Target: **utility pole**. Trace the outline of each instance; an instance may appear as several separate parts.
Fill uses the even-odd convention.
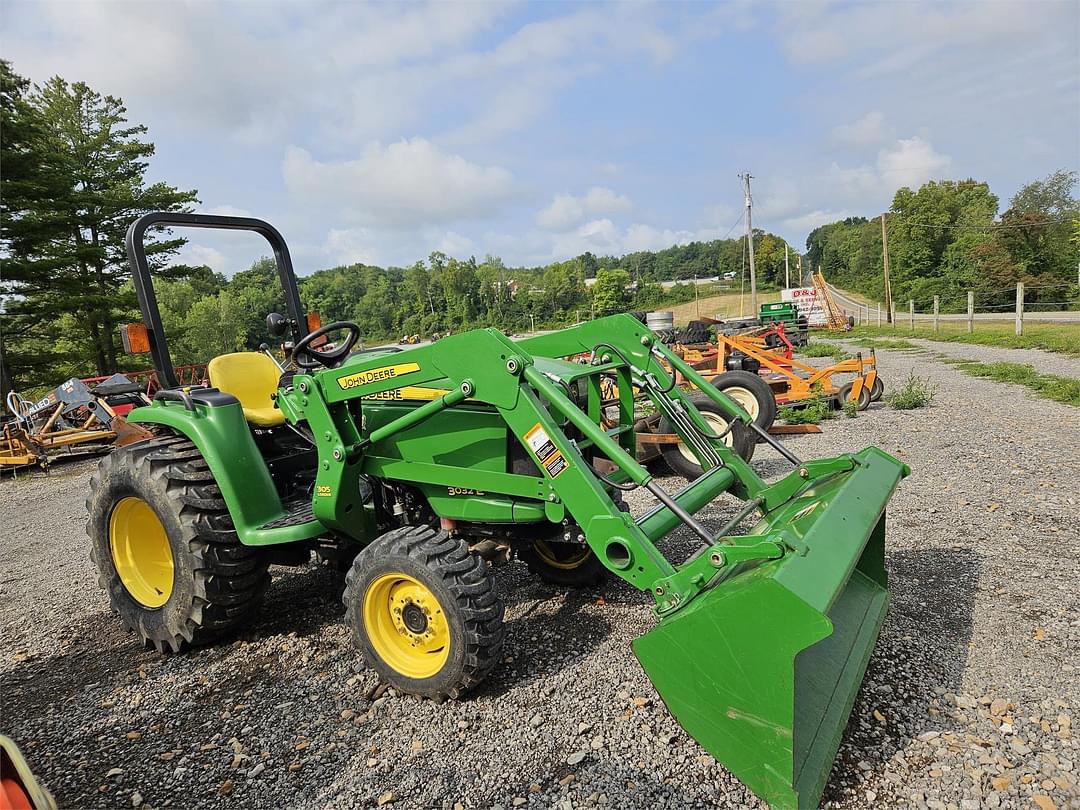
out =
[[[785,241],[785,289],[790,289],[790,270],[789,265],[788,246]]]
[[[798,272],[797,286],[802,287],[803,285],[803,274],[801,260],[801,254],[797,256],[797,274]]]
[[[892,310],[892,306],[890,276],[886,221],[886,216],[883,212],[881,216],[881,224],[883,244],[884,289],[885,301],[885,306],[887,314],[888,322],[892,322],[891,314]]]
[[[746,232],[749,256],[749,260],[751,291],[751,310],[754,317],[758,312],[756,277],[753,240],[752,213],[752,202],[750,182],[753,176],[748,173],[739,175],[743,181],[746,212]]]

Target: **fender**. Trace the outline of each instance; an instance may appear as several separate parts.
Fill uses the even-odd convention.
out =
[[[325,531],[317,519],[294,525],[265,528],[267,524],[285,517],[287,513],[281,502],[266,464],[256,446],[237,399],[220,391],[192,391],[185,401],[157,399],[150,405],[132,410],[127,417],[129,422],[162,425],[191,440],[206,460],[225,501],[241,543],[256,546],[289,542],[315,537]]]

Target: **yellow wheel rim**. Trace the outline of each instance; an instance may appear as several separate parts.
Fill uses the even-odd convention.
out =
[[[451,641],[449,626],[441,605],[433,593],[417,579],[402,573],[393,573],[380,576],[370,584],[364,596],[363,609],[363,622],[368,637],[375,651],[383,661],[403,676],[414,679],[425,679],[436,675],[444,666],[449,656]]]
[[[562,570],[573,570],[584,564],[589,558],[592,552],[588,546],[575,547],[571,554],[564,555],[562,559],[556,554],[550,545],[543,541],[534,541],[533,551],[540,560],[550,567]]]
[[[701,415],[713,435],[721,435],[727,428],[727,423],[722,417],[709,411],[702,411]],[[695,465],[701,464],[684,442],[677,445],[680,453],[686,460]],[[730,448],[733,442],[731,431],[723,436],[722,442]],[[737,400],[745,409],[749,411],[741,401]],[[730,389],[723,392],[730,395]],[[751,412],[752,416],[757,415]]]
[[[157,515],[147,502],[137,497],[125,497],[114,506],[109,521],[109,540],[111,557],[120,580],[133,599],[147,608],[159,608],[167,602],[172,592],[174,580],[174,560],[166,531]]]

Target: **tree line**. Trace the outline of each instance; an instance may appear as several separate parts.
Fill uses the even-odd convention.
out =
[[[1004,310],[1014,305],[1016,282],[1024,282],[1026,306],[1041,309],[1080,309],[1080,287],[1077,276],[1080,253],[1080,201],[1076,197],[1077,172],[1061,170],[1024,186],[1013,196],[1007,209],[998,216],[1000,202],[987,183],[972,180],[927,182],[917,190],[899,188],[885,217],[893,301],[901,312],[912,299],[918,311],[928,311],[937,295],[943,312],[965,311],[968,291],[974,291],[977,310]],[[807,238],[807,261],[811,269],[822,269],[828,281],[880,301],[884,296],[883,240],[880,218],[853,217],[817,227]]]
[[[144,179],[154,150],[146,126],[130,123],[122,100],[57,77],[35,87],[0,59],[0,296],[0,392],[46,388],[73,376],[103,375],[146,367],[146,358],[124,356],[117,334],[118,325],[140,318],[123,243],[127,225],[149,210],[188,212],[199,202],[197,192]],[[705,278],[746,270],[745,240],[725,239],[602,258],[589,254],[537,267],[508,267],[497,257],[458,259],[438,252],[405,268],[354,264],[321,270],[300,280],[303,303],[325,320],[354,320],[362,327],[368,345],[414,334],[428,336],[488,325],[516,332],[629,310],[645,310],[692,300],[696,291],[690,283],[663,289],[659,281]],[[213,268],[177,264],[174,254],[185,242],[166,231],[147,235],[147,254],[175,363],[201,363],[222,352],[257,348],[266,338],[265,314],[285,307],[272,259],[260,259],[228,280]],[[783,239],[760,231],[754,235],[762,285],[783,278]]]

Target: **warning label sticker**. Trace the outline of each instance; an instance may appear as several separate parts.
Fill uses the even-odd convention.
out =
[[[568,465],[562,454],[555,446],[539,422],[525,434],[525,442],[533,452],[550,477],[555,478],[564,471]]]

